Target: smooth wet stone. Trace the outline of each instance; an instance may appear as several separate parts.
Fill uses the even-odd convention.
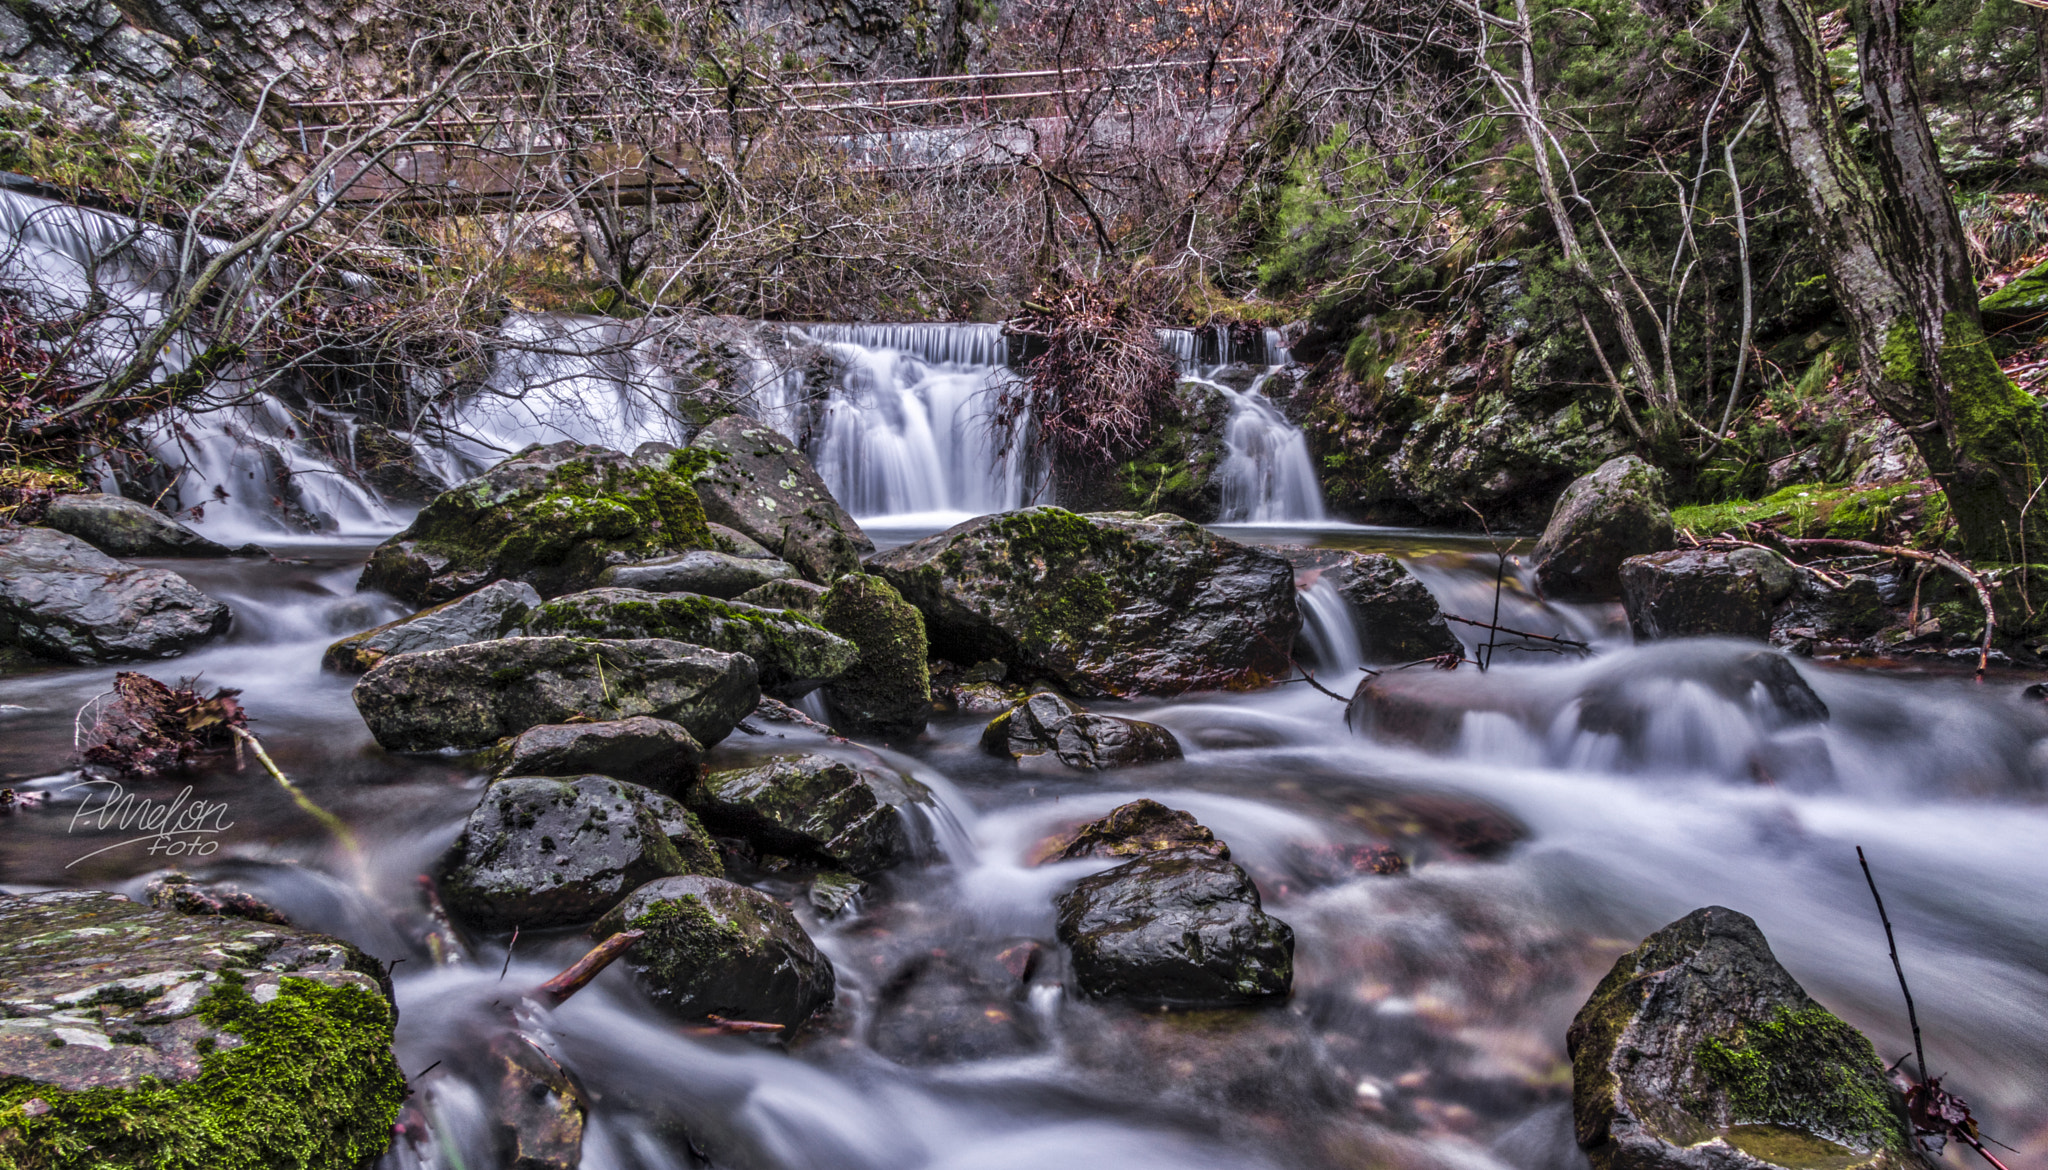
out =
[[[481,748],[539,725],[563,723],[576,716],[604,722],[646,715],[680,724],[702,746],[721,741],[758,702],[757,668],[751,658],[664,639],[602,640],[560,637],[506,639],[388,657],[357,682],[350,694],[380,746],[396,751]]]
[[[823,919],[831,919],[847,912],[867,890],[867,883],[854,875],[835,871],[826,871],[818,874],[811,881],[806,897],[813,910]]]
[[[1368,659],[1377,662],[1407,662],[1461,652],[1462,646],[1446,621],[1440,605],[1421,580],[1396,557],[1377,553],[1349,554],[1339,565],[1323,570],[1354,612]]]
[[[227,557],[236,551],[209,539],[143,503],[112,494],[82,493],[56,496],[46,507],[41,524],[81,539],[106,554],[117,557]]]
[[[1190,850],[1228,861],[1230,854],[1229,847],[1190,814],[1149,799],[1141,799],[1115,808],[1111,813],[1076,830],[1056,854],[1059,859],[1122,858],[1173,850]]]
[[[922,615],[880,577],[851,572],[835,581],[819,604],[818,622],[859,649],[855,664],[825,686],[824,695],[836,728],[848,735],[874,735],[899,739],[912,737],[923,731],[931,711],[928,645]]]
[[[760,851],[776,855],[817,860],[860,876],[874,873],[913,856],[912,839],[899,807],[930,802],[929,796],[916,781],[875,766],[859,767],[837,758],[815,754],[775,756],[744,767],[707,772],[686,800],[717,833],[745,838]]]
[[[0,1085],[0,1161],[25,1167],[82,1165],[78,1151],[89,1148],[94,1166],[293,1166],[340,1170],[369,1164],[385,1150],[408,1087],[391,1049],[396,1015],[381,964],[346,942],[314,933],[235,917],[192,916],[152,909],[111,893],[77,890],[0,897]]]
[[[323,668],[349,673],[364,673],[392,654],[438,649],[504,637],[516,632],[530,610],[542,602],[534,587],[519,581],[497,581],[468,595],[335,642],[327,649],[322,661]]]
[[[973,964],[945,955],[922,954],[912,957],[883,980],[868,1031],[868,1043],[879,1055],[903,1065],[921,1066],[1018,1056],[1038,1049],[1043,1043],[1022,994],[1025,986],[994,963]]]
[[[1640,639],[1660,639],[1717,634],[1763,640],[1770,636],[1774,609],[1795,594],[1801,582],[1800,570],[1772,551],[1748,547],[1729,550],[1682,549],[1631,558],[1621,565],[1622,596],[1632,626]]]
[[[719,1018],[780,1024],[792,1030],[832,1003],[836,987],[833,969],[788,909],[767,894],[717,878],[694,876],[665,878],[640,887],[599,921],[592,934],[601,939],[631,928],[646,933],[616,964],[628,970],[641,991],[663,1011],[683,1019]]]
[[[597,774],[644,786],[672,796],[680,796],[697,777],[703,750],[681,725],[643,715],[617,721],[539,725],[499,744],[483,762],[504,776],[577,776]]]
[[[492,1034],[488,1047],[486,1091],[489,1095],[488,1111],[500,1164],[511,1170],[579,1170],[589,1105],[575,1079],[553,1058],[516,1031],[506,1030]]]
[[[1654,725],[1677,683],[1700,688],[1747,709],[1768,730],[1829,721],[1830,711],[1792,662],[1781,653],[1725,644],[1700,646],[1695,652],[1658,657],[1644,656],[1611,666],[1605,676],[1588,684],[1580,694],[1578,726],[1585,730],[1617,735],[1630,748],[1649,749]]]
[[[113,559],[83,541],[50,528],[0,529],[0,646],[13,645],[36,657],[83,664],[173,657],[226,632],[232,619],[228,605],[197,590],[182,576],[163,569],[143,568]]]
[[[874,552],[874,545],[829,490],[809,460],[774,427],[734,414],[703,427],[690,446],[723,457],[695,478],[694,486],[709,520],[730,527],[795,567],[804,578],[823,584],[860,569],[862,559]]]
[[[758,586],[738,596],[735,600],[764,608],[793,610],[814,617],[822,607],[827,590],[825,586],[800,579],[781,579]]]
[[[609,567],[598,576],[598,585],[624,587],[659,593],[685,593],[730,599],[774,581],[797,578],[796,569],[781,560],[745,558],[711,550],[695,550],[670,557]]]
[[[1084,711],[1080,706],[1052,692],[1039,692],[1011,706],[986,724],[979,740],[983,751],[991,755],[1014,760],[1053,752],[1059,729],[1069,720]]]
[[[1181,759],[1184,754],[1171,732],[1155,724],[1089,712],[1056,695],[1041,692],[1011,707],[985,727],[981,740],[984,752],[1013,760],[1052,753],[1066,766],[1082,770],[1099,770]]]
[[[1193,690],[1246,690],[1277,682],[1291,673],[1289,654],[1300,625],[1292,566],[1271,552],[1226,540],[1179,516],[1112,513],[1083,516],[1047,506],[979,518],[869,559],[869,571],[890,581],[924,615],[932,653],[955,662],[1001,661],[1017,680],[1047,679],[1077,697],[1171,695]]]
[[[828,631],[806,615],[692,594],[668,594],[621,587],[607,587],[570,594],[542,603],[525,618],[525,633],[536,636],[563,635],[616,639],[664,638],[751,657],[758,666],[761,689],[780,698],[796,698],[851,670],[859,656],[855,644]]]
[[[1775,958],[1754,921],[1718,905],[1698,910],[1662,929],[1617,962],[1577,1015],[1566,1037],[1573,1064],[1573,1108],[1577,1138],[1596,1170],[1709,1170],[1831,1167],[1840,1170],[1926,1170],[1930,1163],[1915,1149],[1902,1099],[1867,1038],[1811,999]]]
[[[679,803],[651,790],[597,774],[569,779],[509,777],[492,782],[439,864],[436,883],[450,911],[463,920],[488,929],[533,928],[591,922],[642,884],[659,878],[694,873],[723,876],[715,845],[693,815]]]
[[[1559,499],[1533,554],[1534,574],[1545,595],[1556,598],[1614,598],[1622,593],[1620,567],[1626,559],[1672,549],[1675,531],[1665,499],[1663,474],[1635,455],[1624,455],[1603,463],[1598,469],[1571,482]]]
[[[1294,941],[1291,927],[1263,912],[1256,886],[1241,867],[1196,848],[1147,854],[1085,879],[1057,900],[1059,938],[1070,950],[1072,973],[1078,990],[1087,996],[1185,1008],[1238,1006],[1283,999],[1291,990]]]

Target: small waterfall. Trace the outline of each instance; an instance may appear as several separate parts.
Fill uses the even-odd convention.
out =
[[[1161,330],[1162,343],[1180,364],[1183,380],[1210,386],[1224,396],[1231,407],[1224,429],[1225,456],[1216,473],[1223,490],[1218,522],[1256,524],[1318,523],[1328,518],[1306,437],[1262,391],[1271,377],[1292,360],[1277,330],[1264,330],[1255,352],[1239,354],[1227,327],[1210,330]],[[1221,380],[1222,371],[1231,365],[1252,364],[1250,358],[1267,367],[1244,390],[1236,389]]]
[[[1351,684],[1363,659],[1360,633],[1350,605],[1331,581],[1319,574],[1297,591],[1297,601],[1303,620],[1300,636],[1322,680],[1333,689],[1341,690],[1338,680],[1347,685]]]
[[[990,422],[997,388],[1016,376],[1006,368],[1007,344],[998,325],[896,325],[808,326],[804,331],[811,339],[828,346],[840,360],[844,370],[809,444],[813,461],[836,497],[857,518],[928,516],[947,520],[1024,507],[1039,477],[1017,450],[1013,439],[1028,428],[1028,419],[1015,428],[1011,445],[1003,447]]]

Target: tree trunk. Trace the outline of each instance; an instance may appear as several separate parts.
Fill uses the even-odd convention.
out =
[[[1985,342],[1967,249],[1920,105],[1909,34],[1900,21],[1900,0],[1857,0],[1852,4],[1876,173],[1859,164],[1832,94],[1815,17],[1803,0],[1744,0],[1754,35],[1751,59],[1763,77],[1782,150],[1805,190],[1807,219],[1822,248],[1834,294],[1857,337],[1864,384],[1881,410],[1906,429],[1950,503],[1964,552],[1974,558],[2014,562],[2048,555],[2048,500],[2034,506],[2048,462],[2048,414],[2004,375]]]

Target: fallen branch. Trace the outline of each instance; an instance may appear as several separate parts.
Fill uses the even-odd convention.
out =
[[[1317,681],[1312,672],[1300,666],[1290,655],[1289,660],[1290,664],[1300,675],[1302,680],[1318,691],[1341,702],[1349,703],[1349,698],[1338,694],[1325,687]]]
[[[589,983],[603,970],[645,936],[643,930],[624,931],[608,937],[571,966],[536,989],[535,996],[552,1006],[558,1006]]]
[[[360,844],[345,822],[310,799],[276,765],[257,738],[242,727],[230,723],[226,725],[228,730],[253,753],[264,768],[300,809],[321,823],[334,837],[349,856],[358,874],[358,885],[366,885],[368,871]]]
[[[1902,558],[1928,563],[1941,567],[1967,582],[1976,594],[1984,612],[1985,623],[1975,680],[1982,683],[1988,666],[1988,656],[1996,624],[1995,610],[1991,593],[1982,575],[1945,553],[1924,551],[1897,546],[1884,546],[1861,541],[1829,538],[1787,539],[1787,544],[1796,549],[1834,548],[1869,554]]]
[[[1559,644],[1583,651],[1590,651],[1590,644],[1581,641],[1523,631],[1495,623],[1484,622],[1448,614],[1443,614],[1446,620],[1482,628],[1499,633],[1522,638]]]

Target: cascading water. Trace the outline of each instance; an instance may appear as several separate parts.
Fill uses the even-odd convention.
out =
[[[1182,380],[1210,387],[1224,396],[1230,407],[1223,434],[1225,454],[1215,474],[1221,486],[1220,523],[1262,525],[1319,523],[1328,517],[1305,436],[1262,391],[1269,380],[1292,360],[1277,331],[1265,330],[1256,354],[1238,355],[1227,327],[1207,331],[1163,330],[1161,339],[1180,365]],[[1247,387],[1235,388],[1220,378],[1224,368],[1254,359],[1266,367]]]

